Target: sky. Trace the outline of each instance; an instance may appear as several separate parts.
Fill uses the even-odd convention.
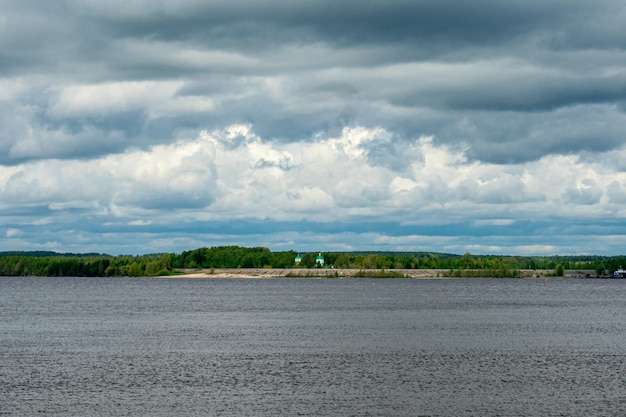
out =
[[[626,3],[622,0],[357,0],[158,0],[0,0],[0,250],[41,250],[127,254],[174,252],[221,245],[263,246],[275,251],[420,251],[504,255],[624,255],[626,251]]]

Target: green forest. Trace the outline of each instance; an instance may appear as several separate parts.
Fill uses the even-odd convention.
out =
[[[102,254],[79,254],[47,252],[0,252],[0,276],[58,276],[113,277],[166,276],[176,274],[178,269],[223,268],[315,268],[320,267],[316,262],[317,252],[299,253],[292,250],[273,252],[263,247],[220,246],[208,248],[200,248],[180,253],[152,254],[137,256],[114,256]],[[424,269],[450,270],[448,276],[468,277],[477,275],[499,277],[517,276],[518,270],[555,270],[555,276],[562,275],[563,270],[592,270],[597,275],[611,275],[619,266],[626,266],[626,256],[607,257],[603,256],[499,256],[466,254],[461,255],[425,252],[322,252],[325,268],[347,268],[363,270]],[[299,254],[302,260],[296,264],[295,259]]]

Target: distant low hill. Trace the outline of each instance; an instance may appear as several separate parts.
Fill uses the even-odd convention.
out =
[[[7,257],[16,256],[37,258],[52,257],[107,257],[110,256],[106,254],[90,253],[62,253],[51,251],[0,251],[0,258]]]
[[[423,251],[340,251],[338,252],[330,252],[328,253],[346,254],[352,256],[366,256],[370,255],[387,256],[409,257],[422,258],[433,258],[444,259],[457,257],[462,256],[458,254],[446,253]]]

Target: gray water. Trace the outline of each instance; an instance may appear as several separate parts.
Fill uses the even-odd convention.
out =
[[[613,416],[626,414],[626,280],[541,280],[277,279],[273,280],[219,279],[0,278],[0,415],[17,416],[548,416]]]

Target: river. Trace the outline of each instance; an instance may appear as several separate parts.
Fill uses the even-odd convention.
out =
[[[434,416],[613,416],[626,414],[626,281],[581,279],[217,279],[65,278],[0,277],[0,415],[17,416]]]

